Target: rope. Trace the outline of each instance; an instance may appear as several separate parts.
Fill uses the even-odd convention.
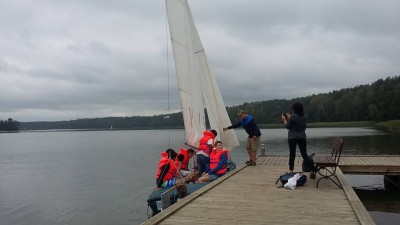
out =
[[[166,39],[166,58],[167,82],[167,113],[171,112],[170,111],[170,76],[169,69],[170,71],[169,64],[169,41],[168,28],[168,24],[167,7],[166,9],[165,29]],[[168,147],[171,148],[171,124],[169,123],[170,124],[168,127]],[[166,119],[170,119],[169,117]]]

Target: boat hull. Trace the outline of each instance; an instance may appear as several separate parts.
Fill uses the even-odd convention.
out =
[[[151,216],[153,216],[161,212],[162,207],[161,202],[161,194],[162,194],[170,189],[169,186],[168,188],[158,189],[160,190],[155,190],[151,193],[150,194],[147,201],[148,202],[148,206],[151,208],[152,212]],[[191,183],[186,185],[188,195],[198,190],[208,184],[209,183]],[[170,199],[170,203],[171,205],[177,202],[179,198],[179,195],[176,189],[171,192]]]

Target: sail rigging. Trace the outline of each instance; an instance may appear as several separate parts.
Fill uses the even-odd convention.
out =
[[[185,138],[188,145],[197,146],[199,138],[202,137],[203,132],[206,128],[206,112],[211,129],[215,129],[218,133],[217,139],[221,140],[226,148],[231,149],[239,144],[234,130],[223,131],[222,128],[231,125],[231,123],[225,108],[217,82],[213,74],[208,65],[204,49],[193,20],[188,4],[186,0],[166,0],[167,15],[173,52],[181,102],[181,107],[184,120],[185,132]]]

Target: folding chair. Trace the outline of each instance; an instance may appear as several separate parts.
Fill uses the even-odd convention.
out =
[[[330,156],[314,156],[313,160],[317,168],[317,171],[322,177],[318,179],[316,186],[318,189],[319,182],[323,179],[328,180],[328,179],[335,183],[338,187],[342,189],[342,185],[341,185],[336,173],[336,171],[338,167],[343,147],[343,141],[341,138],[335,137],[332,143],[332,152]]]

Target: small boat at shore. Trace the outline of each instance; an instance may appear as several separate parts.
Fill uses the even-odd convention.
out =
[[[239,145],[238,139],[234,130],[223,131],[223,128],[232,125],[224,103],[215,77],[208,65],[204,49],[196,28],[188,5],[187,0],[165,0],[172,48],[174,56],[175,65],[178,82],[182,113],[185,130],[185,144],[191,147],[198,146],[198,141],[202,136],[207,127],[216,130],[218,134],[218,138],[223,144],[225,149],[230,150]],[[185,177],[185,178],[172,187],[155,190],[150,194],[147,202],[152,211],[153,216],[174,203],[178,200],[208,184],[209,183],[191,183],[192,177]]]

